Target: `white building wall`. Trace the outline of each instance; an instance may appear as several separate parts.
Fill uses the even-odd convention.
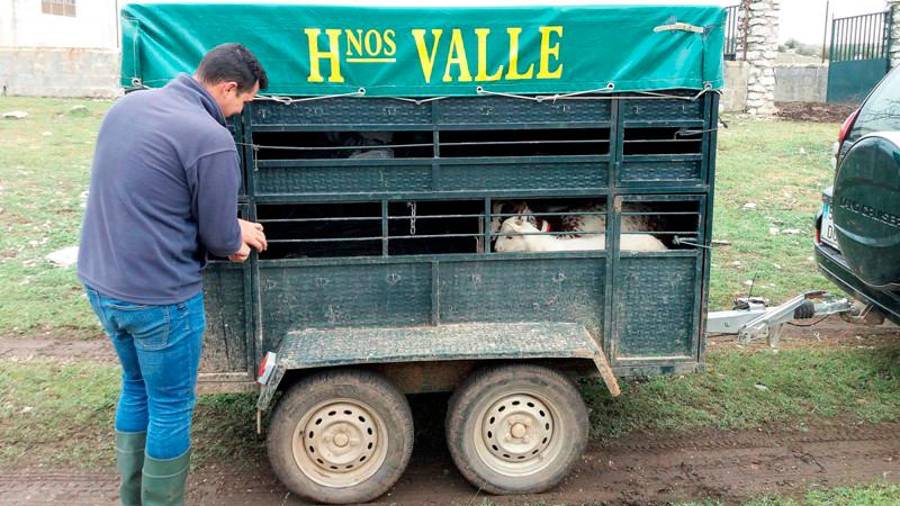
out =
[[[120,6],[126,2],[122,0],[76,0],[76,13],[74,17],[44,14],[41,7],[41,0],[0,0],[0,47],[40,48],[45,47],[88,48],[114,49],[118,47],[118,13]]]

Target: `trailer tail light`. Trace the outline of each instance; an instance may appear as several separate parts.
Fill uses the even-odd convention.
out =
[[[261,361],[258,369],[257,384],[266,385],[271,377],[276,365],[276,352],[267,352]]]
[[[839,132],[838,143],[839,147],[844,142],[852,127],[859,113],[860,109],[856,109],[846,118],[842,124]]]

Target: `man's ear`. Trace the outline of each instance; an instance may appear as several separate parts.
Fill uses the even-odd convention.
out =
[[[226,94],[232,91],[234,91],[236,95],[237,94],[238,86],[237,82],[232,81],[228,82],[224,82],[222,90]]]

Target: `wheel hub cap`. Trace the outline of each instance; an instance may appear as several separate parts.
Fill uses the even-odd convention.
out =
[[[314,462],[320,469],[332,473],[349,473],[371,461],[372,457],[378,449],[378,440],[376,428],[373,418],[366,410],[357,405],[346,403],[335,403],[326,405],[317,410],[308,420],[303,435],[304,449],[310,461]]]
[[[542,458],[542,453],[552,441],[554,427],[550,411],[539,399],[527,394],[518,394],[501,399],[490,407],[484,417],[482,436],[487,450],[495,457],[506,462],[519,463]]]

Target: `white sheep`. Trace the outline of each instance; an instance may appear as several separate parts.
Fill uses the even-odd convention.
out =
[[[620,251],[651,252],[667,251],[669,249],[661,241],[651,234],[623,233],[620,237]]]
[[[570,209],[570,212],[579,213],[562,216],[562,230],[575,234],[584,233],[606,233],[606,207],[600,203],[594,203]],[[621,219],[621,232],[648,232],[656,228],[654,221],[650,215],[624,215]],[[638,204],[630,204],[627,211],[632,212],[643,212],[652,211],[648,207]]]
[[[500,228],[499,235],[494,248],[496,252],[534,252],[557,251],[580,251],[601,250],[605,249],[605,235],[592,235],[581,237],[562,237],[550,235],[514,235],[518,234],[533,234],[549,231],[549,226],[545,223],[540,230],[520,216],[505,219]]]
[[[606,230],[606,209],[604,204],[595,202],[575,207],[552,206],[542,212],[557,213],[561,223],[561,227],[558,231],[567,233],[556,237],[567,238],[577,237],[586,234],[604,234]],[[536,228],[541,228],[547,224],[548,219],[540,219],[532,215],[532,210],[526,201],[495,201],[492,206],[492,215],[491,229],[494,234],[498,233],[501,227],[501,223],[510,217],[497,216],[503,214],[514,214],[526,217]],[[654,221],[649,215],[627,215],[622,217],[621,224],[621,232],[648,232],[656,228]],[[637,203],[630,206],[629,211],[649,211],[650,209]]]
[[[568,237],[549,235],[516,235],[520,234],[537,234],[548,231],[549,227],[545,224],[540,230],[523,218],[516,216],[504,221],[500,229],[500,235],[494,247],[495,251],[503,253],[509,252],[588,251],[605,249],[605,234],[594,234],[581,237]],[[642,252],[657,251],[667,251],[666,245],[650,234],[622,234],[620,241],[620,249],[624,251],[638,251]]]

